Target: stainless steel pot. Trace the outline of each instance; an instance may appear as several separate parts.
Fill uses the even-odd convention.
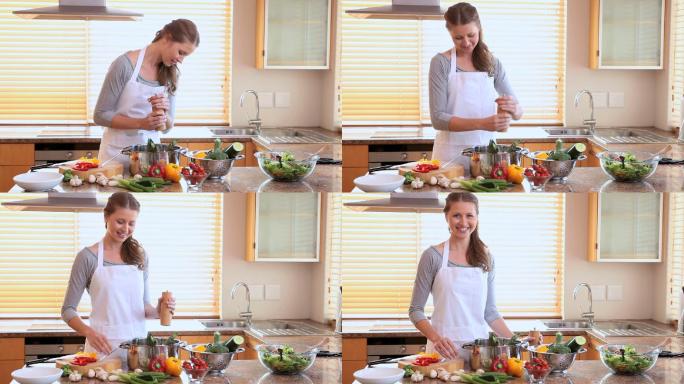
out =
[[[489,153],[488,146],[476,146],[464,149],[461,155],[470,157],[470,173],[472,177],[482,176],[488,179],[491,175],[491,170],[496,163],[506,167],[511,164],[521,165],[523,156],[528,153],[527,149],[521,148],[511,151],[511,146],[507,145],[497,145],[497,153]]]
[[[476,339],[475,341],[463,344],[462,347],[465,352],[466,358],[469,363],[472,370],[483,369],[489,371],[493,360],[497,357],[508,359],[509,357],[521,358],[521,354],[526,344],[518,340],[511,344],[511,339],[503,338],[496,338],[496,345],[492,345],[489,339]]]
[[[121,154],[129,156],[129,167],[130,175],[132,176],[136,174],[147,175],[149,168],[155,164],[160,164],[164,166],[169,163],[178,163],[179,154],[182,149],[178,146],[172,147],[166,144],[155,144],[156,151],[152,152],[147,152],[147,145],[136,145],[127,147],[121,150]]]
[[[165,360],[169,357],[179,357],[179,349],[187,344],[181,341],[177,341],[171,344],[166,344],[167,338],[159,338],[155,337],[156,345],[150,347],[146,338],[137,338],[123,343],[118,347],[127,350],[127,362],[129,371],[138,368],[143,369],[144,371],[148,370],[150,359],[157,357],[161,357]]]

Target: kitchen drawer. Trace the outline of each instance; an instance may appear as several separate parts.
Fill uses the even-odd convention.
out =
[[[365,362],[367,359],[367,338],[344,338],[342,341],[342,360],[361,360]]]
[[[5,193],[11,189],[14,185],[13,177],[20,173],[24,173],[28,171],[31,165],[24,165],[6,166],[0,165],[0,193]]]
[[[12,360],[0,361],[0,382],[5,383],[10,383],[12,380],[11,374],[14,370],[22,368],[24,364],[24,360],[23,359],[19,360]]]
[[[0,361],[11,360],[24,360],[24,338],[2,338],[0,341]]]
[[[368,168],[368,145],[361,145],[343,144],[342,149],[342,157],[343,167],[363,167]]]
[[[366,367],[366,361],[343,361],[342,366],[342,384],[352,384],[354,381],[353,373],[357,371]]]
[[[355,188],[354,179],[361,176],[365,175],[368,171],[368,166],[364,167],[343,167],[342,172],[343,172],[342,181],[342,192],[351,192]]]
[[[34,164],[34,144],[0,144],[0,166],[7,165],[26,165],[30,166]]]

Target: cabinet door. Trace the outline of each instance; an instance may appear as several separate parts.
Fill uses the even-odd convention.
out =
[[[644,69],[662,69],[664,17],[664,0],[600,0],[598,33],[599,37],[599,68]]]
[[[593,261],[606,262],[661,262],[662,220],[663,199],[661,193],[603,193],[601,194],[591,194],[589,199],[596,199],[596,203],[589,205],[596,207],[597,218],[596,233],[593,241],[595,250]]]
[[[257,68],[294,69],[325,69],[329,67],[330,18],[331,14],[330,7],[331,0],[259,0],[257,16]]]
[[[274,193],[249,194],[248,203],[248,210],[254,213],[248,215],[248,245],[247,260],[263,262],[319,262],[319,244],[321,201],[319,193]]]

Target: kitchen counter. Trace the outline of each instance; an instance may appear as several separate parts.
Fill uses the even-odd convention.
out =
[[[205,384],[224,384],[228,383],[233,384],[278,384],[282,383],[293,384],[336,384],[341,382],[341,374],[342,370],[340,358],[327,358],[317,357],[311,368],[301,374],[292,376],[271,374],[258,360],[232,360],[225,372],[225,377],[206,377],[202,382]],[[163,382],[167,384],[185,384],[189,383],[188,377],[184,373],[179,377]],[[84,379],[79,383],[84,384],[102,384],[101,381],[94,379]],[[71,384],[67,378],[62,378],[56,383]],[[38,364],[34,366],[46,366],[51,367],[55,364]],[[12,380],[10,384],[20,384]]]
[[[303,181],[297,182],[278,182],[270,180],[258,167],[233,167],[223,181],[219,180],[208,180],[203,184],[202,192],[211,192],[215,193],[230,192],[339,192],[341,188],[341,177],[342,167],[338,165],[325,165],[321,164],[316,166],[313,173]],[[108,193],[125,190],[117,187],[104,187],[97,184],[86,183],[81,186],[73,187],[66,183],[62,183],[53,190],[60,192],[99,192]],[[159,192],[188,192],[187,185],[183,179],[179,182],[165,187]],[[20,193],[25,191],[15,184],[8,193]],[[57,172],[57,169],[41,170],[47,172]]]

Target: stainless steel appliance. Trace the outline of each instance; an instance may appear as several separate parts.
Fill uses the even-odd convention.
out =
[[[97,158],[98,155],[99,143],[35,143],[35,152],[34,165],[52,164],[79,159],[80,157]]]
[[[369,337],[367,340],[367,361],[369,362],[382,359],[391,358],[397,358],[405,356],[417,354],[425,351],[425,347],[427,339],[424,337]]]
[[[431,159],[432,153],[432,144],[374,144],[369,146],[369,152],[368,156],[369,168],[373,168],[385,165],[397,165],[419,160],[423,158]]]
[[[24,355],[25,361],[35,360],[41,358],[48,358],[57,357],[70,354],[74,354],[83,350],[86,338],[77,336],[57,337],[32,337],[30,336],[25,338],[25,348]]]

